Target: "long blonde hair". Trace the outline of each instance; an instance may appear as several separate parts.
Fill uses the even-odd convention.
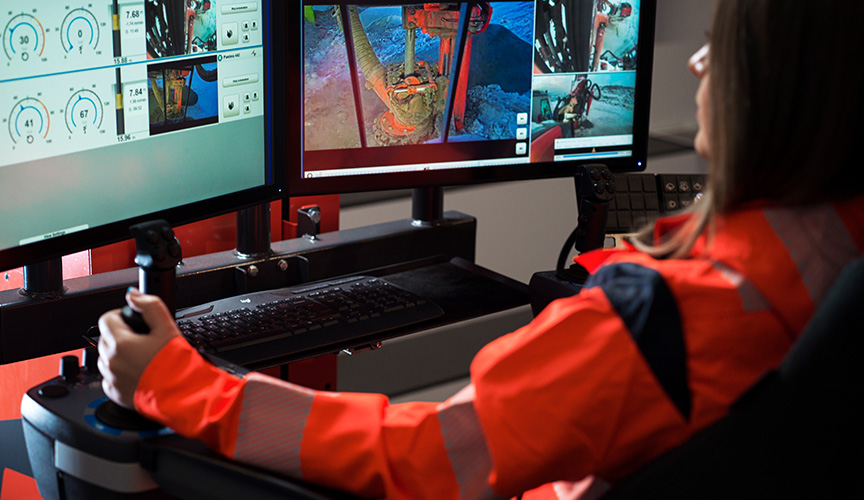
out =
[[[690,220],[661,243],[654,241],[652,228],[644,229],[633,242],[637,247],[657,257],[679,258],[688,255],[700,234],[710,233],[716,215],[735,210],[750,202],[760,200],[779,205],[802,205],[847,199],[864,193],[860,140],[857,133],[864,115],[864,69],[860,54],[860,34],[864,25],[864,3],[837,0],[718,0],[710,36],[710,150],[708,191],[703,200],[693,206]]]

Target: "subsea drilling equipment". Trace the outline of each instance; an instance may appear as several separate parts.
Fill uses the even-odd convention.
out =
[[[402,6],[402,27],[405,31],[405,61],[383,65],[375,53],[360,20],[356,7],[349,7],[351,36],[359,69],[366,80],[366,88],[373,90],[386,106],[388,111],[375,118],[373,130],[378,145],[396,145],[421,143],[442,135],[442,129],[450,128],[439,119],[449,109],[455,131],[463,130],[471,47],[471,37],[482,32],[488,27],[493,7],[487,2],[475,2],[469,8],[464,48],[460,53],[457,41],[461,23],[460,3],[430,3]],[[431,62],[415,58],[417,30],[440,40],[438,62]],[[449,92],[450,82],[454,80],[454,75],[458,75],[455,91]]]

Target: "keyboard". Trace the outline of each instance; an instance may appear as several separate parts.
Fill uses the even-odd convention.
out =
[[[428,321],[444,315],[442,309],[434,303],[380,278],[357,276],[298,286],[240,295],[181,310],[176,315],[177,323],[185,338],[195,347],[236,364],[258,363],[303,351],[317,350],[333,345],[333,352],[350,347],[355,338],[360,343],[362,339]]]
[[[606,234],[632,233],[659,216],[672,214],[691,205],[699,194],[704,190],[707,176],[699,174],[615,174],[613,178],[616,190],[614,199],[610,202]]]

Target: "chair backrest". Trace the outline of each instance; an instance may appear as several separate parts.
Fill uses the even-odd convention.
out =
[[[846,267],[821,303],[808,326],[777,369],[767,374],[735,403],[730,414],[613,487],[601,500],[645,499],[812,498],[864,498],[864,480],[859,479],[864,464],[862,430],[864,426],[864,376],[864,257]]]

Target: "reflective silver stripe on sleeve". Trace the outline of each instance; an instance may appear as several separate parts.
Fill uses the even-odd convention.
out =
[[[315,394],[307,389],[275,379],[252,373],[247,376],[247,382],[244,389],[243,404],[238,427],[238,434],[234,458],[250,464],[296,477],[302,477],[300,462],[300,447],[303,433]]]
[[[740,298],[743,310],[749,312],[755,312],[764,311],[770,309],[770,303],[751,281],[735,270],[718,261],[713,261],[714,268],[719,272],[736,288]]]
[[[819,302],[846,264],[859,255],[859,250],[840,217],[832,206],[821,206],[764,210],[765,216],[778,236],[783,242],[796,265],[802,280],[814,304]]]
[[[611,489],[610,484],[594,476],[590,476],[577,483],[560,481],[553,483],[553,490],[556,496],[557,500],[598,500]]]
[[[474,398],[474,387],[470,385],[449,400],[438,407],[438,416],[445,447],[460,489],[460,498],[465,499],[503,500],[492,491],[488,484],[488,477],[492,468],[491,457],[473,404]]]

